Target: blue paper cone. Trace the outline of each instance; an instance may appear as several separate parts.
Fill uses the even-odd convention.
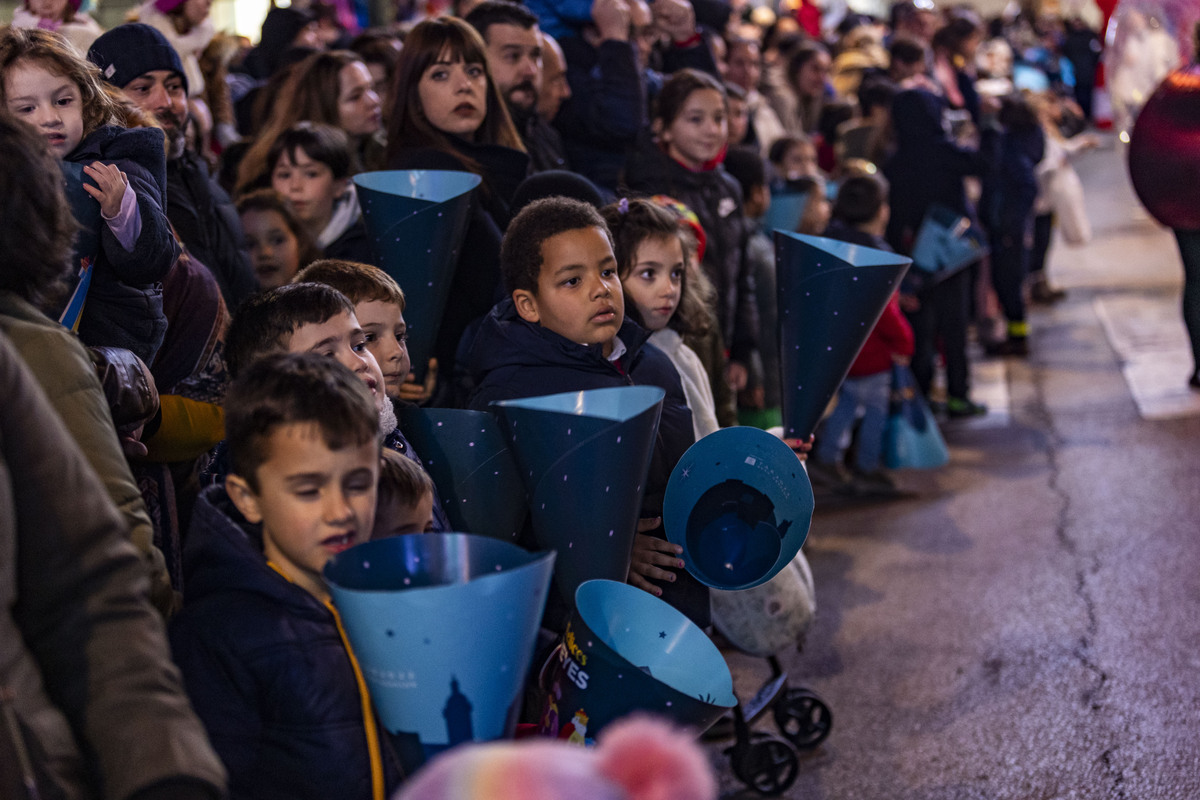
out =
[[[578,587],[576,606],[564,635],[541,678],[547,695],[539,727],[543,734],[582,744],[590,743],[608,723],[638,710],[660,715],[701,733],[737,702],[728,665],[708,636],[677,610],[641,589],[608,580],[593,580]]]
[[[368,685],[376,709],[409,773],[433,755],[461,742],[492,740],[512,735],[553,568],[553,553],[531,554],[514,545],[489,538],[453,533],[408,535],[365,543],[338,555],[325,566],[324,575]]]
[[[365,225],[377,256],[377,265],[397,281],[406,295],[405,317],[409,335],[408,348],[414,370],[421,377],[432,351],[442,317],[466,227],[472,191],[481,183],[481,177],[472,173],[451,171],[413,170],[362,173],[354,177]]]
[[[808,192],[787,192],[771,195],[771,203],[763,219],[763,228],[768,231],[778,229],[789,233],[796,231],[807,204]]]
[[[527,499],[518,466],[494,417],[488,413],[456,409],[433,409],[409,407],[401,410],[400,418],[401,428],[418,452],[437,487],[445,511],[454,530],[487,536],[515,542],[527,515]]]
[[[528,492],[534,535],[539,547],[558,551],[555,580],[563,598],[569,602],[579,584],[599,577],[623,582],[627,576],[634,537],[665,391],[657,387],[627,386],[505,401],[492,404],[507,431]]]
[[[668,540],[682,546],[685,568],[703,584],[722,590],[741,590],[764,584],[788,565],[806,540],[815,502],[808,476],[793,450],[770,433],[756,428],[737,427],[718,430],[691,446],[674,468],[665,493],[664,526]]]
[[[912,261],[905,256],[825,238],[775,231],[778,313],[780,333],[784,435],[789,438],[808,439],[825,410]]]

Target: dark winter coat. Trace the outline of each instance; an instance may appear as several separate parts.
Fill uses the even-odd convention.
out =
[[[215,278],[228,309],[236,309],[240,302],[259,289],[243,239],[243,234],[236,208],[228,195],[209,174],[207,167],[196,154],[186,149],[182,155],[167,162],[167,200],[166,213],[180,240],[192,255],[209,269]]]
[[[531,171],[535,173],[550,170],[569,170],[565,147],[561,134],[534,110],[524,112],[510,107],[510,113],[530,159]]]
[[[80,338],[88,345],[121,347],[132,351],[147,364],[151,363],[165,335],[167,323],[163,308],[161,283],[180,253],[163,210],[167,183],[163,131],[153,128],[126,129],[107,124],[86,137],[67,157],[67,161],[86,165],[98,161],[114,164],[127,175],[130,187],[136,192],[141,229],[132,252],[124,250],[105,222],[100,223],[100,246],[79,327]]]
[[[983,149],[991,159],[990,167],[984,181],[981,216],[985,225],[993,236],[1014,237],[1019,241],[1031,230],[1035,204],[1039,190],[1036,168],[1044,156],[1045,138],[1041,127],[1036,125],[1023,130],[1011,129],[1001,132],[990,132],[985,136]]]
[[[197,500],[185,552],[186,605],[170,626],[171,646],[193,704],[229,773],[230,799],[324,800],[335,797],[350,800],[369,800],[372,796],[371,763],[368,751],[360,688],[331,608],[272,569],[262,553],[260,529],[243,521],[222,487],[210,487]],[[400,780],[395,763],[384,743],[385,790],[392,791]]]
[[[746,265],[749,230],[744,221],[741,185],[719,165],[709,170],[693,171],[671,158],[647,135],[629,161],[625,181],[628,191],[644,195],[665,194],[687,205],[697,216],[706,237],[703,266],[716,291],[717,305],[716,311],[721,333],[732,360],[748,364],[758,346],[759,320],[753,269]]]
[[[649,518],[661,516],[666,485],[674,466],[694,441],[692,421],[678,374],[667,355],[646,341],[650,334],[626,317],[618,335],[628,350],[621,359],[624,373],[604,356],[600,345],[579,345],[546,328],[520,319],[511,298],[498,304],[480,326],[467,363],[476,386],[469,408],[486,411],[494,401],[631,385],[658,386],[666,392],[640,516]],[[708,624],[708,590],[680,569],[676,583],[664,585],[663,598],[702,626]],[[661,528],[652,535],[662,536]]]

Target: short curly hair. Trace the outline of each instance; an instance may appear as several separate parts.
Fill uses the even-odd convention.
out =
[[[597,228],[603,231],[611,247],[613,243],[612,235],[599,211],[589,203],[558,196],[536,200],[524,208],[511,222],[502,241],[500,261],[504,285],[509,293],[521,290],[528,291],[536,295],[539,276],[543,262],[542,244],[551,237],[573,230]]]

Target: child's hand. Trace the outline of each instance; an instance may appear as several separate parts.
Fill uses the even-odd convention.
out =
[[[438,373],[438,364],[437,359],[431,358],[428,363],[424,383],[417,383],[415,373],[410,372],[399,390],[399,398],[404,401],[419,404],[426,401],[431,397],[436,386]]]
[[[593,0],[591,11],[592,19],[603,40],[628,41],[629,37],[631,18],[631,10],[626,0]]]
[[[807,461],[807,455],[813,448],[815,435],[810,435],[807,440],[787,438],[783,440],[796,454],[799,461]]]
[[[100,203],[102,216],[107,219],[114,219],[120,210],[122,201],[128,184],[127,176],[114,165],[97,161],[84,167],[84,172],[96,182],[96,187],[84,183],[83,188]]]
[[[917,295],[900,293],[898,300],[902,310],[909,313],[914,313],[920,310],[921,304]]]
[[[749,373],[746,365],[736,361],[731,361],[726,365],[725,372],[725,378],[730,387],[736,392],[744,390],[748,386]]]
[[[648,518],[639,520],[638,532],[635,536],[628,581],[632,585],[659,597],[663,591],[649,580],[673,582],[677,579],[675,573],[662,567],[674,569],[683,568],[683,563],[678,557],[682,552],[682,547],[665,540],[645,534],[644,531],[652,530],[661,524],[661,518]]]
[[[686,0],[656,0],[651,7],[655,22],[660,29],[669,36],[672,42],[685,42],[694,37],[696,33],[695,11],[691,3]]]

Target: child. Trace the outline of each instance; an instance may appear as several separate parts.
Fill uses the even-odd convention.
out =
[[[408,398],[424,388],[412,382],[411,365],[407,345],[407,325],[403,315],[406,303],[405,295],[393,278],[379,268],[366,264],[328,259],[312,263],[296,277],[296,281],[322,284],[334,288],[354,304],[355,315],[362,328],[367,350],[371,353],[382,372],[386,394],[393,406],[409,405]],[[385,437],[384,446],[406,455],[420,466],[422,462],[397,426]],[[438,499],[433,512],[437,531],[449,531],[451,527],[435,490],[434,495]]]
[[[791,183],[806,177],[816,177],[820,175],[818,164],[818,151],[813,142],[806,136],[789,136],[776,140],[769,149],[768,158],[773,169],[772,188],[777,193],[795,191]]]
[[[667,356],[647,342],[647,332],[624,316],[625,305],[610,234],[603,218],[593,206],[556,196],[531,203],[511,222],[502,244],[501,263],[505,284],[512,295],[497,305],[482,324],[467,361],[477,387],[469,407],[484,411],[492,401],[624,385],[655,385],[667,391],[641,511],[645,521],[661,517],[663,494],[673,466],[694,441],[691,417],[678,375]],[[637,536],[629,582],[663,598],[704,628],[709,622],[708,590],[679,568],[681,548],[664,540],[660,528],[652,535]]]
[[[697,354],[683,342],[682,335],[707,329],[710,314],[699,299],[689,291],[686,251],[683,232],[672,213],[648,200],[620,200],[601,210],[611,233],[623,291],[628,301],[627,315],[652,333],[648,341],[666,353],[679,373],[687,403],[692,415],[694,435],[697,440],[719,429],[709,377]]]
[[[392,760],[386,757],[361,673],[323,579],[322,570],[331,557],[367,540],[373,528],[380,459],[375,404],[364,384],[343,366],[318,355],[273,353],[259,358],[238,375],[226,398],[226,427],[232,469],[224,484],[204,490],[196,504],[185,557],[189,588],[184,608],[170,626],[171,647],[193,705],[229,773],[230,797],[347,798],[382,800],[400,781]]]
[[[307,230],[299,221],[282,195],[272,189],[264,189],[251,192],[238,199],[237,208],[251,258],[251,262],[261,289],[268,290],[289,283],[300,269],[320,257]]]
[[[351,178],[352,157],[349,140],[344,132],[331,126],[301,122],[280,134],[270,149],[267,162],[271,186],[291,202],[294,212],[315,240],[324,257],[366,262],[374,261]]]
[[[146,128],[127,130],[111,124],[117,108],[100,84],[97,68],[78,54],[59,36],[47,31],[10,28],[0,34],[0,98],[12,114],[33,125],[44,136],[49,149],[61,160],[84,164],[84,190],[98,202],[106,224],[100,226],[100,245],[78,330],[85,344],[130,349],[147,364],[152,363],[166,332],[161,282],[180,254],[163,211],[166,177],[164,138],[161,130]]]
[[[382,453],[375,521],[371,536],[372,540],[410,533],[429,533],[436,531],[433,512],[435,507],[434,486],[428,474],[415,462],[392,450],[384,449]]]
[[[13,11],[13,27],[19,28],[48,30],[63,35],[79,54],[86,54],[92,43],[103,33],[103,29],[86,13],[81,12],[81,0],[26,0]]]
[[[830,203],[827,196],[826,183],[822,177],[805,175],[790,183],[789,192],[807,195],[804,209],[797,224],[796,232],[808,235],[821,235],[829,223],[831,215]]]
[[[657,97],[653,126],[658,139],[630,157],[626,179],[629,190],[647,194],[666,193],[688,206],[696,214],[707,238],[701,265],[716,289],[717,304],[715,310],[721,333],[730,355],[725,378],[736,391],[745,388],[749,366],[755,357],[759,331],[754,285],[745,261],[746,232],[741,221],[741,190],[720,164],[726,150],[728,106],[724,86],[713,77],[693,69],[681,69],[670,76]]]
[[[913,331],[900,308],[897,294],[893,294],[841,386],[836,407],[824,424],[809,470],[813,479],[839,492],[893,495],[897,487],[882,465],[881,454],[890,396],[892,362],[907,363],[913,352],[914,344]],[[883,237],[889,218],[886,183],[873,175],[848,178],[841,187],[834,205],[833,218],[824,236],[876,249],[890,250]],[[852,427],[861,412],[862,418],[855,449],[853,478],[842,462]]]
[[[752,372],[748,388],[739,401],[738,419],[740,424],[766,429],[782,425],[780,357],[778,343],[778,322],[774,244],[769,233],[762,229],[762,219],[770,208],[771,200],[764,160],[755,148],[732,148],[726,156],[725,167],[741,186],[743,194],[744,222],[750,232],[747,247],[747,259],[752,268],[755,281],[760,324],[760,362]]]

